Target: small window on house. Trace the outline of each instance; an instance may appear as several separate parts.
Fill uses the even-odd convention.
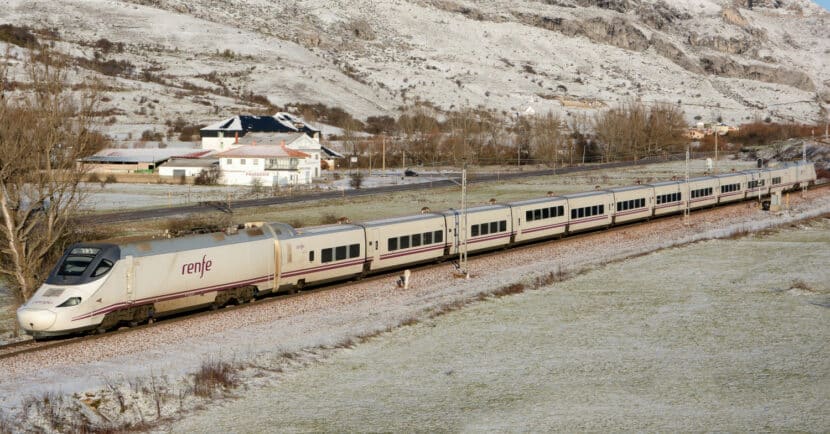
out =
[[[258,159],[252,159],[252,165],[256,165],[255,166],[259,164],[258,161]]]
[[[240,159],[240,165],[245,165],[246,163],[246,159]]]
[[[230,165],[233,164],[233,159],[226,159],[226,164]]]
[[[339,261],[340,260],[348,259],[347,258],[347,247],[345,246],[339,246],[335,248],[335,259]]]

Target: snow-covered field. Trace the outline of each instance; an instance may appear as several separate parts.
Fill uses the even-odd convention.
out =
[[[820,219],[766,235],[758,234],[735,240],[713,240],[661,251],[595,269],[576,278],[534,291],[480,303],[465,309],[389,333],[371,341],[334,354],[329,360],[284,376],[274,384],[247,392],[241,398],[221,403],[171,426],[169,432],[265,432],[277,427],[280,432],[391,432],[702,431],[823,431],[830,423],[826,405],[830,396],[830,310],[830,268],[822,266],[830,254],[830,219]]]

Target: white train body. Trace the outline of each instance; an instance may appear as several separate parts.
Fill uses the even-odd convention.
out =
[[[123,244],[83,243],[71,246],[36,293],[16,312],[21,328],[36,337],[67,334],[92,329],[105,330],[126,322],[132,324],[182,310],[250,301],[260,293],[276,290],[294,289],[457,256],[463,244],[465,217],[457,209],[367,222],[296,229],[282,223],[252,223],[235,231]],[[775,167],[681,181],[666,182],[469,208],[466,217],[466,243],[468,252],[482,251],[635,221],[682,211],[687,206],[698,208],[804,187],[815,182],[816,172],[812,163],[791,163]]]

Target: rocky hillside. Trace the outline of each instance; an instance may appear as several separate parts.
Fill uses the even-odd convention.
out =
[[[680,105],[691,123],[696,119],[741,123],[754,118],[816,122],[826,120],[830,99],[830,13],[808,0],[299,0],[207,0],[11,0],[0,12],[0,23],[33,28],[41,43],[48,43],[78,59],[78,74],[99,76],[109,86],[106,105],[108,129],[113,133],[150,128],[165,131],[165,123],[181,117],[189,123],[207,122],[242,112],[263,110],[265,99],[272,104],[318,103],[341,108],[359,118],[383,114],[396,115],[401,107],[420,101],[444,110],[481,106],[509,114],[528,111],[593,111],[635,98],[650,102],[668,102]],[[10,44],[17,56],[24,50]]]

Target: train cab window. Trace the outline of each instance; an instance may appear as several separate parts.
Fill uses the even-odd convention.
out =
[[[433,242],[432,232],[427,232],[422,234],[423,240],[423,241],[425,245],[432,244]]]
[[[401,236],[399,239],[401,249],[405,249],[410,247],[410,237],[408,236]]]
[[[101,262],[96,268],[93,273],[91,277],[97,277],[101,276],[105,274],[112,268],[113,264],[111,261],[105,259],[101,261]]]
[[[360,255],[360,245],[358,244],[351,244],[353,245],[349,245],[349,258],[353,258],[361,256]]]
[[[72,250],[61,265],[57,275],[62,276],[81,276],[100,251],[101,250],[97,248],[81,247],[72,249]]]
[[[332,261],[333,259],[333,250],[332,248],[328,248],[326,249],[322,249],[321,252],[321,262],[323,263],[327,263]]]
[[[389,238],[388,241],[388,251],[393,251],[398,250],[398,239],[396,238]]]
[[[412,246],[413,247],[417,247],[421,245],[421,234],[414,234],[411,236]]]
[[[443,242],[443,232],[441,231],[436,231],[432,234],[434,234],[434,240],[436,243],[440,243]]]
[[[315,253],[314,251],[310,251],[308,257],[308,261],[310,262],[314,262],[315,257]]]

